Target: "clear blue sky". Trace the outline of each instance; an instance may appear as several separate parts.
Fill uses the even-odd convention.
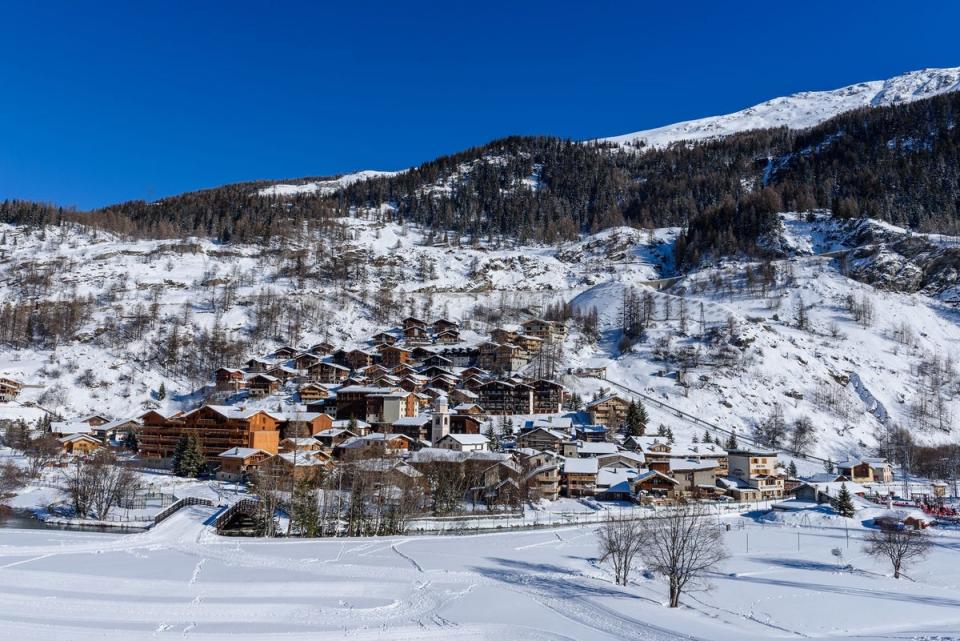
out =
[[[236,181],[331,174],[365,168],[400,169],[509,134],[548,134],[579,139],[619,134],[685,119],[732,111],[765,99],[802,90],[827,89],[919,68],[960,65],[960,3],[850,2],[668,2],[653,6],[638,2],[444,2],[432,6],[413,2],[280,3],[226,2],[7,2],[1,11],[4,27],[0,45],[0,198],[26,198],[86,208],[134,198],[148,199]]]

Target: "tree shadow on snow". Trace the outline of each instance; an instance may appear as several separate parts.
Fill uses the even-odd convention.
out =
[[[506,584],[535,589],[559,598],[592,597],[606,597],[639,598],[621,591],[613,586],[606,586],[586,583],[590,580],[569,568],[546,563],[535,563],[503,558],[488,558],[495,566],[474,567],[472,570],[486,577]]]

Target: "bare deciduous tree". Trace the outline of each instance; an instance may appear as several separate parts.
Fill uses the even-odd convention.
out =
[[[129,498],[138,488],[138,479],[133,471],[119,464],[112,452],[102,450],[89,457],[77,457],[64,473],[64,483],[62,488],[70,498],[77,517],[85,518],[92,513],[100,520],[106,519],[111,509],[125,499]]]
[[[865,539],[864,552],[870,556],[889,560],[894,572],[894,578],[899,579],[904,568],[911,563],[923,559],[929,551],[930,542],[924,530],[911,529],[895,526],[885,526],[878,530],[870,532]]]
[[[601,563],[610,562],[613,567],[615,582],[619,585],[627,585],[635,559],[644,543],[642,536],[642,527],[640,521],[610,520],[598,531],[599,543],[601,554]]]
[[[669,583],[669,607],[678,607],[681,594],[687,586],[696,581],[706,572],[728,557],[721,531],[711,523],[703,506],[696,504],[685,504],[662,516],[642,520],[639,537],[642,541],[640,555],[649,570],[664,575]]]

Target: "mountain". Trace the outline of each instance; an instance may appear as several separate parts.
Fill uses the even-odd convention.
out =
[[[651,148],[662,148],[678,141],[697,141],[720,138],[745,131],[785,127],[795,130],[810,128],[843,113],[861,108],[899,105],[960,90],[960,67],[912,71],[889,79],[860,83],[829,91],[803,92],[770,100],[734,113],[682,122],[648,130],[607,138],[601,140],[622,145]]]

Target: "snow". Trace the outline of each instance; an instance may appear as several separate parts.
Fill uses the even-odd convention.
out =
[[[694,141],[714,139],[745,131],[781,127],[796,129],[810,128],[840,114],[854,109],[902,104],[954,91],[960,90],[960,67],[912,71],[889,79],[860,83],[829,91],[803,92],[770,100],[731,114],[703,118],[613,137],[602,140],[623,145],[636,145],[641,143],[648,148],[662,148],[679,141]]]
[[[756,519],[753,515],[720,517],[731,528],[722,534],[732,557],[708,578],[710,589],[688,591],[679,610],[666,609],[666,580],[638,569],[627,587],[615,586],[608,567],[599,562],[594,526],[461,536],[402,536],[377,539],[275,540],[220,538],[206,525],[216,508],[190,507],[176,514],[151,531],[123,536],[73,532],[0,529],[0,574],[4,599],[0,600],[0,637],[57,640],[174,638],[267,640],[272,639],[510,640],[554,641],[673,640],[747,641],[803,636],[843,639],[950,639],[960,625],[960,532],[931,532],[936,544],[929,558],[909,570],[912,581],[891,579],[890,569],[860,552],[866,529],[859,519],[841,519],[824,507]]]
[[[351,173],[328,180],[316,181],[299,184],[277,184],[257,190],[257,196],[274,197],[282,198],[306,194],[329,195],[353,184],[375,178],[387,178],[395,176],[403,172],[365,170]]]

